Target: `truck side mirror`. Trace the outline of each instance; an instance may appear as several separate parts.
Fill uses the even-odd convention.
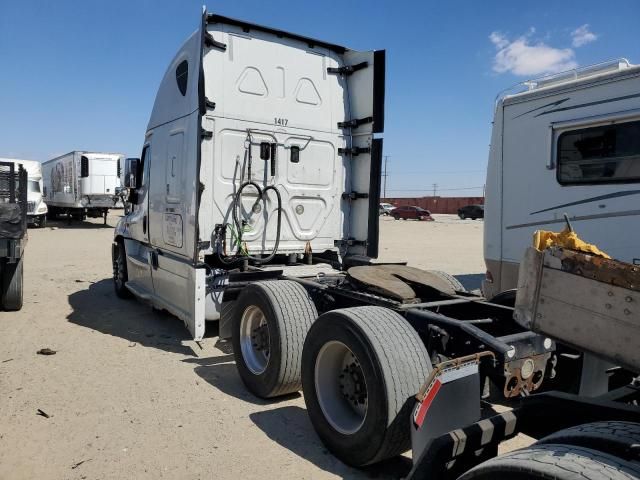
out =
[[[127,158],[125,161],[125,175],[124,182],[126,188],[134,189],[138,187],[138,175],[140,160],[139,158]]]
[[[43,187],[42,197],[45,198],[47,197],[47,188],[48,187],[44,186]]]

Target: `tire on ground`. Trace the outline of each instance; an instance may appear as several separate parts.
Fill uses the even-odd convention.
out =
[[[116,295],[120,298],[126,299],[132,297],[132,294],[125,285],[128,280],[128,276],[126,258],[126,252],[123,240],[119,239],[114,244],[112,248],[113,276],[114,274],[114,287]]]
[[[462,292],[466,292],[466,290],[462,283],[452,275],[446,272],[437,270],[428,270],[428,272],[440,278],[450,284],[452,288],[456,291]]]
[[[400,454],[410,448],[410,418],[415,402],[414,397],[432,369],[428,353],[417,333],[402,316],[395,312],[381,307],[364,306],[330,311],[319,317],[310,330],[304,347],[302,377],[304,397],[310,419],[322,441],[332,453],[345,463],[354,466],[361,466],[374,463]],[[326,364],[317,360],[334,345],[346,346],[357,361],[358,373],[364,380],[366,391],[366,410],[362,420],[358,420],[349,430],[340,427],[335,420],[343,413],[339,413],[329,421],[320,402],[328,408],[336,404],[342,412],[354,402],[344,398],[344,388],[341,368],[326,368]],[[329,393],[319,400],[318,385],[322,385],[320,390]],[[335,385],[332,377],[335,373]]]
[[[640,445],[640,424],[631,422],[619,421],[608,421],[585,424],[561,430],[539,440],[536,444],[563,444],[588,448],[616,456],[628,460],[637,459],[637,451],[633,449],[633,445]]]
[[[15,263],[9,263],[5,261],[2,267],[2,271],[0,299],[0,303],[5,310],[10,311],[16,311],[21,309],[23,305],[23,258],[18,258]]]
[[[298,282],[283,280],[254,283],[245,287],[235,303],[232,314],[232,341],[236,365],[240,376],[246,387],[255,395],[262,398],[272,398],[301,390],[301,361],[303,345],[308,331],[318,315],[314,303],[306,290]],[[244,338],[245,349],[252,348],[246,342],[253,342],[249,337],[241,335],[243,317],[249,313],[256,306],[262,313],[267,326],[268,357],[264,370],[254,373],[247,363],[241,342]]]
[[[535,445],[525,449],[518,450],[493,458],[475,467],[459,477],[459,480],[500,480],[504,479],[523,480],[582,480],[589,479],[630,480],[640,478],[640,465],[631,463],[611,455],[586,448],[555,444]]]

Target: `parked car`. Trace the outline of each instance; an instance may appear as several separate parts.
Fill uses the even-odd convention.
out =
[[[473,220],[480,218],[484,218],[484,205],[467,205],[458,209],[458,216],[462,219],[470,218]]]
[[[402,220],[411,219],[430,221],[434,220],[429,211],[419,207],[415,206],[401,206],[394,209],[391,213],[395,220],[404,219]]]
[[[379,206],[379,214],[382,215],[390,215],[391,213],[396,207],[389,203],[380,203]]]

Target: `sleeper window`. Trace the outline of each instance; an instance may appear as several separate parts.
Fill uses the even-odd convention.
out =
[[[564,185],[572,185],[602,183],[621,183],[640,182],[640,121],[633,121],[586,128],[564,132],[558,137],[557,150],[558,167],[557,172],[557,180]]]
[[[188,83],[188,61],[184,60],[177,66],[176,71],[176,78],[178,89],[184,97],[186,94]]]

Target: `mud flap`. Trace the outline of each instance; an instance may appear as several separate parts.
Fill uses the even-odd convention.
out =
[[[346,241],[346,251],[348,255],[365,255],[375,259],[378,255],[378,229],[383,139],[374,138],[374,134],[383,132],[384,128],[385,56],[385,50],[379,51],[362,52],[348,51],[344,53],[345,65],[357,68],[345,76],[347,85],[349,102],[349,118],[338,124],[350,134],[346,137],[351,140],[343,153],[347,162],[351,162],[349,188],[342,200],[349,202],[349,237]]]
[[[414,478],[417,469],[425,467],[421,464],[429,455],[429,449],[433,441],[440,436],[449,432],[454,436],[454,430],[464,427],[480,420],[480,386],[479,363],[480,357],[485,355],[485,353],[444,362],[436,366],[416,397],[417,402],[414,408],[411,423],[411,439],[414,467],[409,478]]]
[[[196,341],[202,340],[205,332],[205,308],[206,286],[206,270],[201,268],[191,268],[189,276],[189,285],[188,292],[192,292],[193,298],[191,304],[191,310],[188,314],[188,316],[183,319],[193,338]]]

